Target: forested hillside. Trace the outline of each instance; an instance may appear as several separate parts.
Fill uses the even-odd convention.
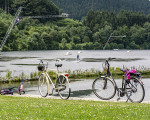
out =
[[[123,9],[126,10],[130,10],[135,12],[142,11],[146,14],[149,14],[150,12],[150,4],[149,0],[49,0],[52,1],[60,8],[65,12],[69,13],[72,18],[80,20],[82,19],[82,17],[86,16],[87,13],[90,9],[95,10],[103,10],[114,11],[118,12]]]
[[[27,15],[46,15],[55,14],[59,14],[59,10],[57,6],[52,2],[48,0],[0,0],[0,8],[6,11],[6,12],[11,14],[14,15],[17,10],[20,6],[23,7],[24,7],[22,14],[22,16]]]
[[[91,49],[96,50],[103,49],[104,46],[111,33],[115,36],[126,35],[126,38],[117,37],[119,38],[111,38],[109,42],[106,47],[106,49],[150,49],[150,15],[143,12],[138,12],[122,10],[118,12],[112,11],[103,11],[105,10],[98,11],[90,10],[85,17],[81,21],[75,20],[69,18],[65,19],[63,18],[51,19],[53,18],[47,19],[33,19],[27,18],[23,19],[17,24],[16,24],[9,37],[3,49],[4,50],[58,50],[67,49],[72,50],[74,49],[87,50]],[[60,12],[61,10],[54,4],[48,0],[10,0],[9,6],[1,3],[0,16],[0,40],[2,40],[14,16],[14,14],[19,6],[24,6],[24,9],[21,15],[24,16],[31,15],[49,15],[53,14],[54,15],[61,14]]]

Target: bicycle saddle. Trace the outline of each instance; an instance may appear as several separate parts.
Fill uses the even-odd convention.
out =
[[[62,64],[60,64],[56,63],[55,66],[58,67],[62,67]]]

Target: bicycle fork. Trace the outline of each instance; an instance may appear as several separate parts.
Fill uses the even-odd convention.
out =
[[[104,85],[103,89],[106,89],[107,84],[107,80],[108,79],[104,78]]]

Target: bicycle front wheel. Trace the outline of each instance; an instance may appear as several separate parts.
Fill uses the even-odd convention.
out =
[[[116,92],[116,88],[113,82],[110,78],[106,77],[100,77],[96,79],[95,79],[92,86],[92,89],[95,95],[99,98],[103,100],[108,100],[114,97]]]
[[[24,94],[25,94],[25,91],[21,90],[19,90],[18,93],[19,95]]]
[[[70,88],[70,84],[68,78],[69,77],[63,76],[65,75],[60,75],[58,79],[57,80],[56,86],[58,90],[58,94],[60,95],[61,99],[68,99],[70,96],[71,89]]]
[[[126,95],[129,100],[134,103],[138,103],[142,102],[145,96],[145,92],[144,87],[139,80],[135,78],[136,79],[130,79],[130,82],[127,82],[126,85]]]
[[[45,74],[41,74],[38,81],[38,85],[39,93],[40,93],[42,97],[46,97],[48,94],[48,86],[47,79],[48,79],[46,75]]]

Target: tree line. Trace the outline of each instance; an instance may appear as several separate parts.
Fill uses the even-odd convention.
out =
[[[95,10],[93,11],[100,10],[100,11],[103,10],[114,11],[118,13],[119,12],[123,9],[126,10],[130,10],[136,12],[142,11],[146,14],[149,14],[150,12],[150,1],[148,0],[48,0],[54,2],[55,4],[65,12],[66,12],[71,15],[69,16],[72,18],[80,20],[87,14],[90,9]]]
[[[14,15],[17,10],[20,6],[23,7],[24,7],[22,14],[22,16],[38,15],[48,15],[59,14],[59,8],[52,2],[48,0],[0,0],[0,8],[6,12],[6,13],[10,13],[10,14]]]
[[[108,11],[102,10],[104,11],[98,11],[90,10],[85,17],[81,21],[68,18],[66,19],[58,18],[60,19],[31,19],[27,18],[23,19],[15,26],[6,43],[3,49],[7,51],[12,50],[18,51],[16,50],[71,50],[75,49],[86,50],[101,50],[104,46],[108,39],[111,34],[115,36],[119,36],[126,35],[125,39],[120,37],[115,38],[111,38],[105,49],[150,49],[150,15],[148,15],[143,12],[137,12],[122,10],[120,12]],[[13,18],[14,13],[11,14],[4,10],[0,8],[0,40],[2,41],[3,38]],[[54,10],[48,14],[57,13],[61,10],[53,4],[49,4],[50,8]],[[33,10],[37,15],[40,14],[42,6],[37,8]],[[34,0],[28,3],[29,8],[38,0]],[[25,12],[21,14],[26,14],[30,11]],[[46,9],[47,15],[49,9]],[[45,6],[47,4],[40,4]]]

